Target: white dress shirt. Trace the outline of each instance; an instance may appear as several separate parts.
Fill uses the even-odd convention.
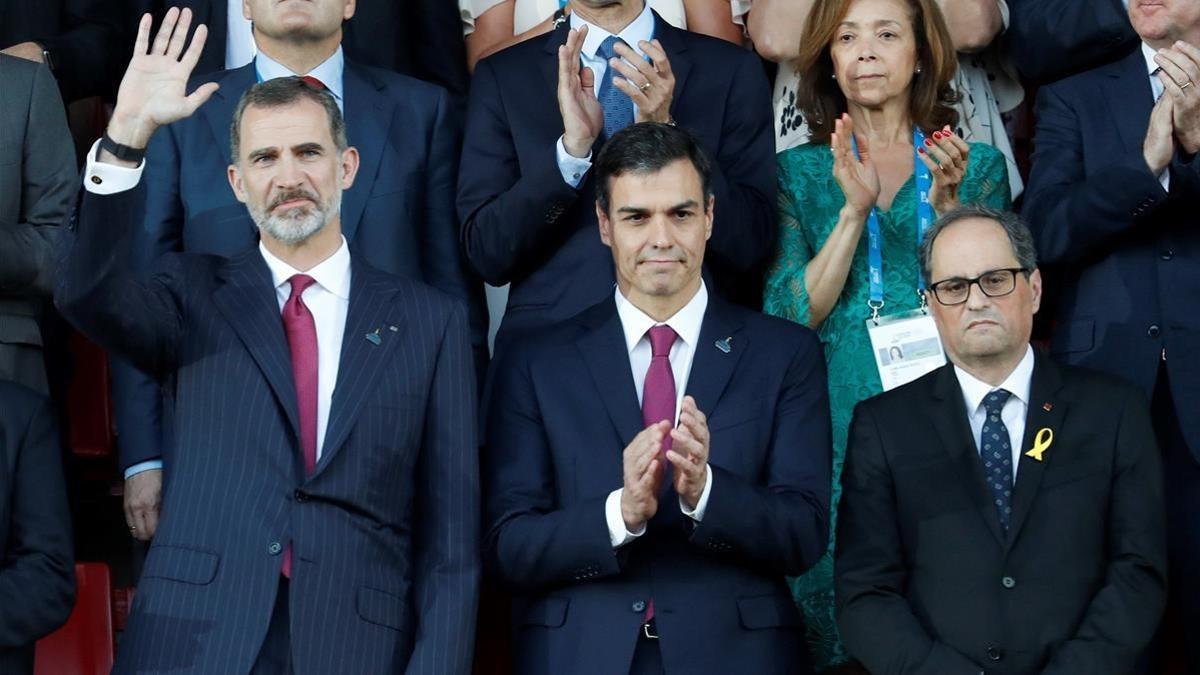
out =
[[[972,433],[978,453],[981,443],[982,428],[987,416],[983,401],[988,394],[998,389],[1004,389],[1012,394],[1001,409],[1001,419],[1009,433],[1013,479],[1015,485],[1020,456],[1023,451],[1022,445],[1029,403],[1031,382],[1034,365],[1034,354],[1032,348],[1027,346],[1026,354],[1004,381],[997,388],[979,380],[956,365],[954,371],[961,388]]]
[[[684,396],[695,351],[708,302],[708,296],[705,284],[702,280],[698,291],[689,302],[674,315],[660,324],[626,299],[618,288],[615,292],[616,309],[623,329],[639,405],[642,403],[644,382],[653,355],[647,331],[658,324],[670,326],[678,336],[671,348],[669,358],[676,387],[676,425]],[[626,530],[620,506],[623,487],[609,494],[605,504],[606,518],[613,548],[620,547],[645,533],[645,524],[637,533]],[[679,504],[681,511],[696,522],[702,521],[712,486],[712,470],[707,472],[705,486],[694,510],[690,510],[680,497]]]
[[[225,69],[232,69],[239,68],[251,62],[257,53],[257,47],[253,36],[252,25],[251,21],[243,16],[242,6],[243,0],[228,0],[226,45],[225,56]]]
[[[334,254],[306,272],[300,272],[269,252],[260,240],[259,249],[271,273],[281,314],[291,292],[290,278],[297,274],[306,274],[315,280],[302,294],[302,300],[313,315],[316,332],[318,351],[317,443],[316,458],[321,458],[334,389],[336,384],[343,338],[348,309],[351,280],[351,261],[346,239],[342,236],[340,246]]]
[[[595,76],[594,85],[594,94],[599,96],[602,82],[608,67],[607,59],[597,53],[600,46],[612,34],[602,28],[586,22],[576,13],[572,13],[569,20],[572,28],[577,29],[587,24],[588,33],[581,48],[581,65],[590,68]],[[576,189],[592,165],[591,151],[585,158],[577,158],[567,152],[561,135],[556,145],[557,163],[564,181]],[[638,47],[639,41],[653,40],[655,28],[654,16],[648,2],[640,14],[617,35],[641,56],[645,57],[644,52]],[[634,113],[636,116],[637,110],[635,103]]]
[[[1160,68],[1154,60],[1157,51],[1144,42],[1140,45],[1143,56],[1146,61],[1154,102],[1157,103],[1162,96],[1165,90],[1165,86],[1155,73]],[[1161,172],[1158,177],[1160,183],[1165,190],[1169,191],[1170,177],[1170,171],[1168,167]]]

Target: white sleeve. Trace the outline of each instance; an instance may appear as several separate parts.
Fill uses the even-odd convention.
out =
[[[96,159],[99,153],[99,138],[88,151],[84,175],[84,181],[85,189],[91,193],[103,195],[113,194],[129,190],[137,186],[140,180],[145,164],[144,159],[136,168],[128,168],[100,162]]]
[[[463,27],[463,35],[466,36],[474,32],[475,26],[475,20],[489,9],[503,2],[503,0],[458,0],[459,9]]]

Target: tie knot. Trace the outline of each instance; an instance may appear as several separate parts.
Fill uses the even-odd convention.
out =
[[[616,57],[615,46],[618,44],[625,44],[623,40],[616,36],[610,36],[601,43],[597,51],[607,59]]]
[[[661,357],[668,356],[671,348],[677,337],[676,333],[669,325],[658,325],[650,328],[648,332],[649,338],[651,343],[652,357]]]
[[[990,414],[998,413],[1003,407],[1012,394],[1008,391],[1003,389],[998,389],[991,392],[985,396],[983,402],[986,411]]]
[[[290,300],[301,296],[304,291],[315,282],[315,279],[305,274],[296,274],[289,278],[289,283],[291,287],[291,291]]]
[[[326,85],[319,79],[311,75],[305,75],[300,78],[307,84],[318,90],[323,91],[327,89]]]

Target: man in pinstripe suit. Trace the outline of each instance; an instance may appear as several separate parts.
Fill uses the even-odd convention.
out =
[[[141,155],[154,129],[190,115],[218,86],[210,83],[185,96],[185,84],[206,36],[201,26],[185,51],[190,12],[170,11],[151,46],[149,16],[143,19],[108,131],[89,155],[81,204],[69,226],[75,238],[56,298],[65,316],[93,340],[171,384],[177,445],[163,461],[170,465],[162,512],[114,673],[466,673],[470,666],[478,577],[479,502],[472,360],[464,307],[430,288],[377,271],[349,252],[339,226],[340,195],[354,180],[359,154],[346,145],[344,123],[331,96],[299,78],[272,79],[246,92],[234,116],[229,181],[260,229],[260,245],[230,259],[182,254],[162,257],[151,277],[139,278],[122,269],[133,221],[140,219],[136,187],[143,169]]]

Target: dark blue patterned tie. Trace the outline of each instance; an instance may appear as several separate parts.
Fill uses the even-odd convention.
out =
[[[992,493],[1002,527],[1007,531],[1011,514],[1012,476],[1011,443],[1009,433],[1001,417],[1002,408],[1012,394],[1002,388],[989,393],[983,400],[986,416],[982,428],[979,448],[985,471],[985,476]]]
[[[613,84],[613,77],[621,75],[608,63],[598,93],[598,99],[604,111],[604,138],[610,138],[618,131],[633,123],[634,119],[634,106],[631,98]],[[614,50],[617,43],[625,44],[621,39],[615,36],[609,36],[600,45],[598,52],[606,61],[617,56]]]

